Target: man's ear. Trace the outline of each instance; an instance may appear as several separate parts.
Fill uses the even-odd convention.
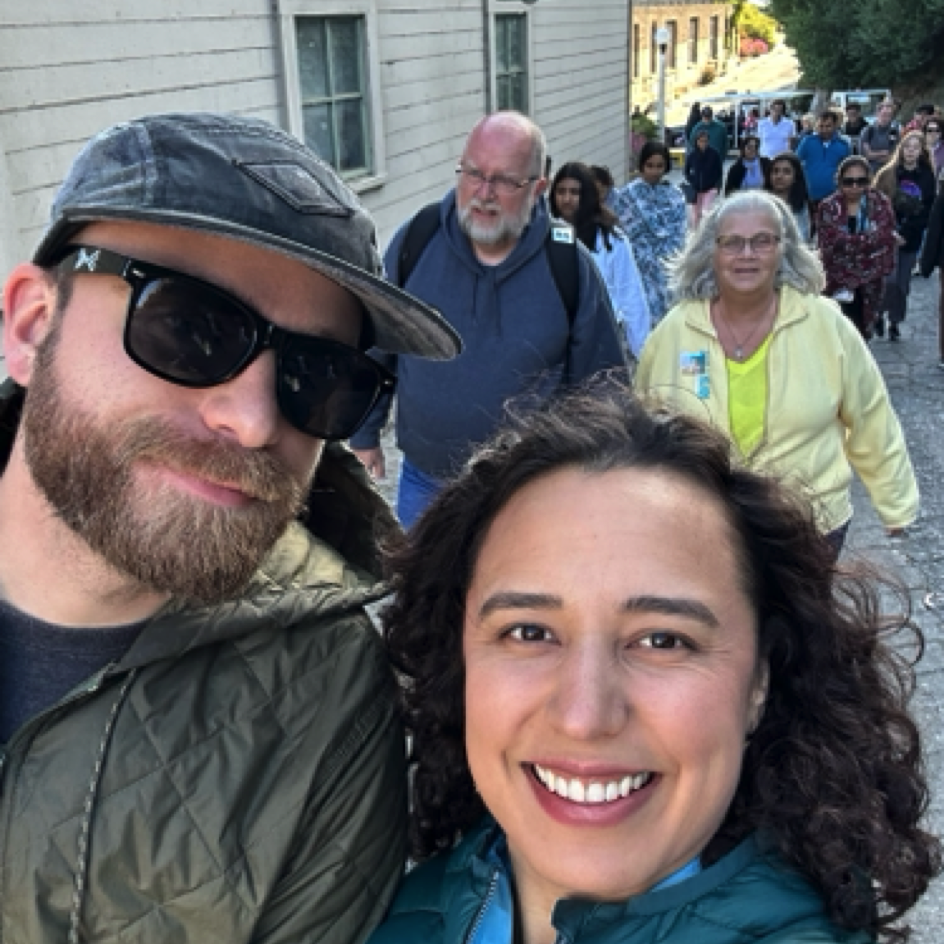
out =
[[[29,386],[36,352],[52,325],[56,307],[56,289],[51,277],[45,270],[33,264],[23,263],[14,268],[4,287],[3,346],[7,370],[11,378],[23,387]]]
[[[549,181],[547,177],[541,177],[535,182],[534,196],[535,200],[548,190]]]

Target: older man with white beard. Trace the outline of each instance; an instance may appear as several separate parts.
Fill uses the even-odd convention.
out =
[[[578,382],[603,369],[625,367],[625,358],[607,291],[592,260],[566,223],[550,219],[544,199],[546,144],[541,130],[523,114],[499,111],[480,120],[469,135],[457,167],[457,186],[439,203],[426,208],[399,230],[384,256],[388,278],[441,311],[463,339],[463,353],[450,364],[429,365],[412,356],[386,356],[398,375],[397,440],[404,455],[396,507],[402,524],[409,527],[439,490],[442,481],[460,468],[476,445],[487,439],[500,422],[507,399],[528,392],[536,404],[551,397],[565,385]],[[379,439],[392,399],[386,396],[350,442],[370,472],[379,479],[385,475],[385,462]]]

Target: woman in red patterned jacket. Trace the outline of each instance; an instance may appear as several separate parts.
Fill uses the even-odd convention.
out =
[[[871,187],[871,176],[868,161],[860,156],[849,156],[838,166],[838,190],[822,201],[818,209],[817,226],[820,252],[827,279],[825,293],[838,301],[845,315],[851,319],[866,340],[871,338],[873,325],[880,311],[885,278],[893,269],[896,247],[895,217],[891,203],[885,195]]]

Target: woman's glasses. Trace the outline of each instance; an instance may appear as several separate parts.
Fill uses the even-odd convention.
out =
[[[865,176],[861,177],[842,177],[840,182],[842,186],[851,188],[855,187],[864,188],[868,186],[869,178]]]
[[[734,256],[741,255],[748,246],[753,254],[762,255],[772,252],[780,241],[780,237],[768,232],[761,232],[748,237],[734,234],[717,237],[716,244],[721,252],[727,255]]]
[[[361,351],[331,339],[283,330],[220,288],[193,277],[92,246],[68,246],[59,267],[66,272],[119,276],[131,287],[124,332],[124,346],[129,357],[148,372],[174,384],[198,389],[223,384],[241,374],[264,349],[273,348],[277,355],[276,396],[281,412],[294,427],[309,435],[328,440],[347,439],[361,426],[381,394],[394,391],[395,377]]]

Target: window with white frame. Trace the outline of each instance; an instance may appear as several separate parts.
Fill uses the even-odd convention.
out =
[[[284,66],[283,73],[288,130],[332,164],[354,190],[360,192],[382,185],[386,178],[386,165],[383,104],[379,84],[380,73],[377,0],[272,0],[278,16]]]
[[[688,53],[688,60],[689,64],[696,64],[698,60],[699,26],[699,21],[698,17],[690,17],[689,22]]]
[[[498,109],[514,109],[525,113],[529,112],[529,59],[527,14],[522,13],[512,14],[496,14],[495,19],[495,80],[496,104]]]
[[[373,171],[369,91],[366,62],[366,25],[364,16],[297,16],[295,20],[301,114],[304,139],[307,145],[336,168],[343,177],[367,176]]]

